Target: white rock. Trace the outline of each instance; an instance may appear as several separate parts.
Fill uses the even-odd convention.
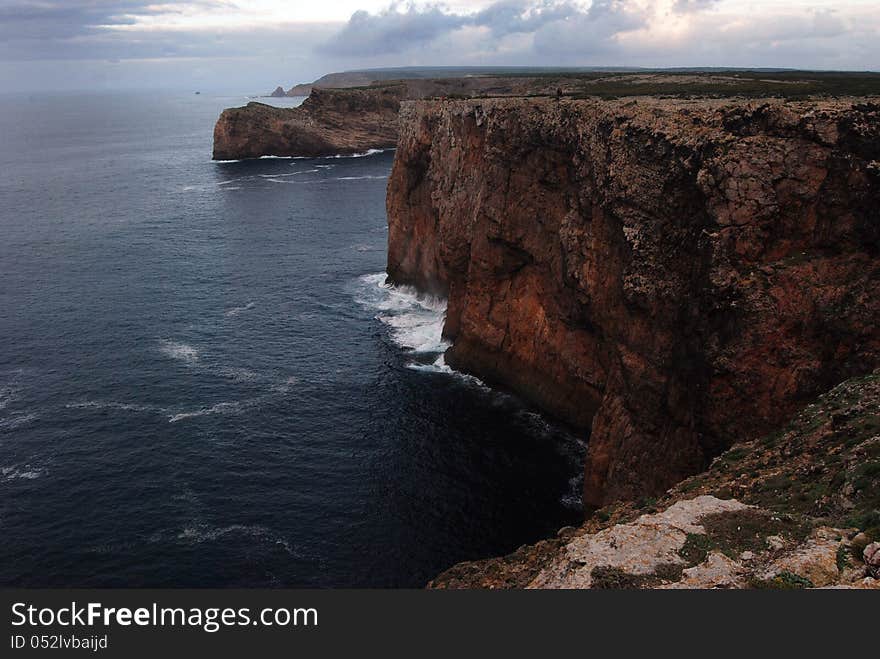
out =
[[[769,549],[776,551],[783,549],[785,545],[785,543],[782,537],[777,535],[766,537],[766,543]]]
[[[705,529],[698,523],[702,518],[711,514],[741,511],[751,507],[736,500],[722,500],[705,494],[690,500],[680,501],[661,512],[642,516],[628,524],[619,524],[595,533],[572,538],[561,555],[542,570],[529,584],[529,588],[589,588],[592,582],[592,569],[602,566],[617,568],[631,575],[645,575],[654,573],[659,565],[685,563],[678,553],[684,545],[688,534],[705,534]]]

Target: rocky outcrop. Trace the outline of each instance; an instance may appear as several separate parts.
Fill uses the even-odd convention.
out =
[[[267,155],[284,156],[320,156],[358,153],[373,149],[394,147],[398,134],[397,123],[399,103],[406,88],[393,85],[364,89],[327,90],[318,88],[297,108],[280,108],[253,102],[244,107],[224,110],[215,126],[213,158],[217,160],[256,158]]]
[[[633,502],[612,504],[599,510],[580,528],[563,528],[556,538],[521,548],[509,556],[455,565],[428,585],[440,588],[880,588],[880,373],[844,382],[801,411],[787,427],[755,440],[737,444],[715,460],[706,472],[681,482],[658,499],[646,498]]]
[[[608,101],[543,98],[404,102],[401,111],[401,134],[388,192],[390,280],[449,296],[445,335],[454,342],[445,359],[450,365],[517,392],[559,418],[590,433],[584,483],[585,504],[591,509],[615,500],[654,495],[701,469],[738,438],[755,436],[779,426],[809,400],[848,377],[873,370],[880,356],[880,106],[862,101],[622,100]]]

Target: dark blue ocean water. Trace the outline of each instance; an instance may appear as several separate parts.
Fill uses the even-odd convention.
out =
[[[0,97],[0,586],[418,586],[454,562],[507,552],[577,519],[576,492],[582,446],[511,399],[443,368],[439,337],[444,303],[382,287],[386,234],[384,197],[393,151],[355,158],[210,162],[212,126],[221,109],[246,100],[205,95],[110,94]]]

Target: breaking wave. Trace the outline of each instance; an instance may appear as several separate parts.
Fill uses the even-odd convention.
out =
[[[79,402],[69,403],[64,406],[69,409],[96,409],[101,410],[106,409],[122,411],[143,412],[157,412],[157,408],[151,406],[113,401],[98,401],[89,400]]]
[[[27,424],[37,419],[39,417],[35,414],[30,413],[28,414],[16,414],[0,420],[0,430],[8,431],[13,430],[19,427]]]
[[[413,288],[405,286],[393,286],[387,283],[385,273],[360,276],[356,301],[364,307],[377,312],[376,318],[389,328],[389,334],[395,344],[411,353],[420,354],[437,354],[442,355],[451,344],[441,337],[445,320],[447,303],[445,299],[421,294]]]
[[[250,310],[254,308],[255,303],[251,301],[241,306],[231,308],[225,312],[225,316],[229,317],[233,317]]]
[[[170,358],[190,364],[196,363],[199,359],[199,351],[194,347],[184,343],[168,340],[162,340],[159,349],[161,353]]]
[[[387,149],[369,149],[365,152],[350,154],[339,154],[331,156],[327,156],[327,158],[335,159],[348,158],[360,158],[395,150],[394,148],[389,148]]]
[[[240,402],[234,401],[232,402],[223,402],[215,404],[209,407],[202,408],[193,411],[177,413],[169,416],[169,423],[175,423],[187,419],[200,417],[217,414],[237,414],[241,412],[245,405]]]
[[[264,526],[235,524],[223,527],[215,527],[201,524],[186,527],[176,535],[177,540],[190,544],[196,544],[216,541],[231,535],[245,536],[261,542],[277,546],[290,555],[296,555],[287,539],[276,534]]]
[[[33,480],[38,478],[45,474],[45,470],[40,468],[31,467],[30,465],[25,465],[21,467],[15,466],[4,467],[0,468],[0,477],[6,482],[19,479],[26,480]]]

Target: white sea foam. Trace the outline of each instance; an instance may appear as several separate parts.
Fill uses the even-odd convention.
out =
[[[320,170],[316,169],[308,169],[295,172],[283,174],[259,174],[258,176],[262,178],[272,179],[277,178],[287,177],[291,177],[303,174],[316,173]]]
[[[224,402],[218,403],[209,407],[187,412],[183,412],[175,414],[169,416],[169,423],[175,423],[183,420],[217,414],[238,414],[242,409],[244,405],[240,402],[235,401],[231,402]]]
[[[0,419],[0,430],[9,431],[30,423],[38,418],[37,414],[29,413],[27,414],[15,414],[3,419]]]
[[[582,472],[578,475],[574,476],[568,480],[568,492],[560,498],[560,502],[565,507],[572,510],[581,510],[583,507],[583,479]]]
[[[359,158],[371,156],[377,154],[395,150],[396,149],[391,148],[389,149],[369,149],[366,151],[361,153],[347,154],[339,154],[331,156],[327,156],[327,158],[339,159],[344,158]]]
[[[386,179],[389,177],[386,175],[364,175],[360,176],[349,176],[333,178],[328,180],[341,181],[368,180],[375,180]]]
[[[283,382],[275,384],[271,388],[272,391],[279,394],[286,394],[290,392],[293,387],[299,383],[299,379],[292,376],[287,378]]]
[[[370,149],[364,152],[351,154],[338,154],[326,156],[320,156],[316,157],[308,156],[292,156],[270,155],[262,155],[257,159],[274,159],[293,160],[316,159],[328,159],[357,158],[366,157],[389,151],[395,151],[395,148],[389,148],[385,149]],[[243,162],[250,159],[231,159],[227,160],[212,160],[213,163],[222,164]]]
[[[113,401],[96,401],[89,400],[65,404],[65,407],[69,409],[109,409],[122,411],[143,412],[154,412],[158,409],[151,406]]]
[[[0,410],[5,409],[8,405],[15,397],[15,388],[7,385],[7,386],[0,387]]]
[[[449,375],[454,377],[460,381],[485,392],[491,392],[496,396],[503,399],[506,395],[493,389],[475,376],[457,371],[450,367],[445,361],[445,357],[442,353],[437,359],[430,363],[413,362],[406,365],[406,368],[424,373]]]
[[[384,273],[363,276],[359,279],[356,300],[366,308],[377,311],[376,318],[389,327],[391,339],[399,346],[413,353],[443,353],[451,345],[441,337],[446,311],[446,299],[424,295],[410,287],[394,286],[385,283],[386,277]]]
[[[228,317],[233,317],[250,310],[254,308],[255,303],[251,301],[241,306],[232,308],[226,311],[225,314]]]
[[[165,355],[170,358],[190,364],[196,363],[199,359],[199,351],[195,348],[185,343],[168,340],[162,340],[160,344],[159,350]]]
[[[4,467],[0,468],[0,476],[6,482],[18,479],[29,480],[33,480],[43,476],[46,470],[39,468],[35,468],[29,465],[25,465],[20,467],[14,466]]]
[[[273,533],[271,529],[257,525],[249,525],[235,524],[223,527],[214,527],[203,524],[197,524],[185,527],[177,536],[177,540],[193,544],[216,541],[230,535],[243,535],[264,542],[276,545],[290,555],[295,555],[289,542],[284,538]]]
[[[262,378],[260,374],[250,369],[238,367],[227,367],[225,366],[218,369],[218,373],[237,382],[254,382]]]

